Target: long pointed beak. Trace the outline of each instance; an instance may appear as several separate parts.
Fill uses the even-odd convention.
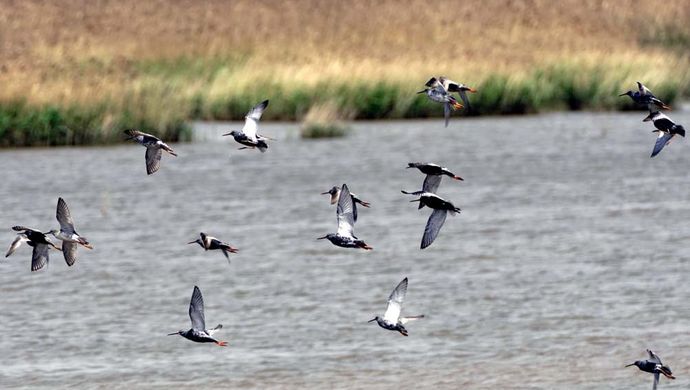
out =
[[[330,192],[322,192],[321,195],[328,194],[330,194]]]
[[[619,95],[617,96],[626,96],[627,94],[628,93],[623,93]]]
[[[415,93],[418,94],[425,93],[427,90],[426,89],[418,92]]]
[[[634,366],[636,364],[632,363],[625,366],[626,367]]]
[[[222,136],[228,136],[232,134],[230,133],[224,133],[226,134],[222,134]]]
[[[197,242],[195,241],[191,241],[191,242],[186,243],[188,244],[194,244]]]
[[[326,236],[322,236],[324,237],[320,237],[316,238],[319,240],[321,239],[325,239],[328,237]]]
[[[418,199],[409,201],[412,202],[417,202],[421,201],[421,198]]]
[[[168,336],[173,335],[177,335],[180,333],[177,332],[173,333],[167,334]]]
[[[374,318],[368,321],[366,322],[370,323],[376,320],[376,318]]]

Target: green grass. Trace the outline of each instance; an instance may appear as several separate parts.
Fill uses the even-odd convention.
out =
[[[181,120],[168,123],[162,129],[147,122],[145,118],[139,118],[126,111],[116,116],[109,114],[106,108],[107,104],[96,105],[92,107],[62,107],[50,105],[38,107],[30,106],[20,101],[15,101],[0,105],[0,147],[23,146],[91,145],[98,144],[107,144],[121,142],[124,138],[122,131],[128,128],[135,128],[156,134],[170,141],[183,141],[191,139],[191,129],[185,121]]]
[[[31,105],[22,101],[0,102],[0,147],[107,144],[121,142],[123,129],[134,128],[153,133],[170,142],[191,139],[188,121],[194,119],[217,120],[241,120],[253,105],[267,97],[270,103],[263,120],[281,120],[294,121],[303,119],[316,107],[322,107],[326,101],[329,107],[318,115],[325,115],[325,119],[306,121],[301,135],[309,138],[345,135],[345,130],[338,120],[365,119],[387,119],[441,117],[443,112],[441,105],[430,101],[424,94],[415,94],[424,80],[389,80],[374,82],[344,79],[319,81],[312,84],[285,84],[269,79],[252,81],[211,93],[212,86],[231,82],[244,63],[245,57],[230,58],[211,58],[207,60],[183,58],[161,61],[148,61],[132,64],[133,71],[140,81],[131,87],[123,89],[120,96],[103,96],[98,100],[78,105],[68,104]],[[471,107],[464,115],[526,114],[554,110],[624,110],[637,109],[629,99],[617,95],[635,87],[634,81],[642,72],[631,67],[575,64],[568,63],[541,67],[521,75],[493,74],[474,86],[479,92],[470,95]],[[650,86],[658,97],[671,105],[680,95],[688,95],[690,84],[688,76],[665,75],[658,81],[641,80]]]

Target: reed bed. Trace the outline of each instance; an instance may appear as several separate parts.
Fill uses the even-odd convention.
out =
[[[256,103],[268,97],[272,103],[263,117],[268,120],[299,120],[319,110],[347,113],[346,119],[415,118],[443,115],[441,109],[415,93],[430,76],[443,74],[480,90],[472,96],[472,114],[512,114],[564,109],[608,110],[633,108],[628,100],[617,96],[642,80],[667,102],[690,94],[690,26],[690,8],[685,0],[651,1],[517,1],[501,0],[474,2],[401,0],[324,2],[318,1],[210,1],[199,3],[189,0],[135,2],[131,0],[88,2],[69,0],[57,3],[28,0],[24,2],[0,1],[0,146],[27,145],[98,144],[119,141],[123,128],[136,127],[175,140],[189,139],[189,119],[238,120]]]

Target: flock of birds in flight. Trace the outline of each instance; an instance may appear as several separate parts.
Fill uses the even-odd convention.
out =
[[[56,217],[61,228],[46,232],[22,226],[11,227],[17,234],[4,257],[9,257],[24,243],[32,247],[31,271],[37,271],[48,265],[50,248],[61,251],[68,266],[72,266],[77,260],[77,247],[93,248],[86,238],[77,233],[68,206],[60,196],[57,205]],[[407,168],[416,168],[425,175],[421,190],[401,193],[419,197],[410,202],[419,202],[419,210],[425,206],[433,210],[426,224],[419,249],[424,249],[433,243],[445,221],[448,213],[455,214],[462,210],[436,194],[443,175],[458,181],[464,180],[446,168],[434,163],[410,162]],[[327,239],[335,246],[368,250],[374,249],[354,235],[354,225],[357,220],[357,204],[369,209],[370,203],[362,200],[344,184],[323,193],[331,196],[330,203],[337,204],[336,210],[338,226],[336,232],[327,234],[317,239]],[[649,114],[643,121],[652,121],[658,134],[651,157],[656,156],[676,135],[685,136],[685,130],[682,125],[677,125],[659,109],[671,109],[641,83],[637,81],[638,91],[628,91],[619,96],[628,96],[637,104],[647,106]],[[442,77],[432,77],[418,94],[425,93],[431,101],[444,104],[445,127],[449,123],[451,112],[469,106],[468,93],[476,93],[475,89]],[[194,286],[189,308],[192,328],[168,334],[179,335],[193,341],[203,343],[210,342],[226,347],[227,342],[218,340],[212,336],[222,328],[222,323],[211,329],[206,328],[202,293],[198,286]],[[425,315],[401,316],[402,306],[409,282],[406,276],[391,293],[383,316],[376,316],[368,322],[376,322],[381,327],[408,336],[408,332],[404,325],[411,320],[422,319]],[[257,149],[263,153],[269,148],[267,141],[273,138],[258,134],[258,123],[269,102],[265,100],[252,108],[245,117],[244,127],[240,131],[234,130],[222,136],[231,136],[243,147],[238,149]],[[173,156],[177,156],[173,149],[156,136],[136,130],[124,130],[128,140],[132,140],[146,147],[145,157],[147,174],[151,175],[159,170],[163,150]],[[636,361],[626,366],[637,366],[640,370],[654,374],[653,389],[656,389],[661,374],[670,379],[675,379],[671,371],[653,351],[647,349],[648,359]],[[220,250],[230,263],[230,253],[237,253],[238,249],[216,238],[201,232],[199,238],[187,244],[197,244],[205,250]],[[61,241],[61,247],[56,246],[50,239],[49,234]],[[457,93],[463,103],[459,102],[451,93]]]

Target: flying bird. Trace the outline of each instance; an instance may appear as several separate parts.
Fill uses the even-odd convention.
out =
[[[662,363],[660,358],[651,350],[647,349],[649,359],[645,360],[639,360],[625,366],[625,367],[636,366],[642,371],[654,374],[653,390],[656,390],[659,380],[661,373],[665,376],[670,379],[675,379],[670,368]]]
[[[669,117],[657,111],[649,114],[643,121],[652,121],[657,130],[652,130],[658,134],[657,139],[650,157],[656,156],[672,140],[674,136],[679,135],[685,138],[685,130],[683,126],[675,124]]]
[[[463,178],[456,175],[450,171],[446,168],[434,163],[414,162],[410,162],[406,168],[415,168],[419,169],[423,173],[429,175],[445,175],[450,177],[455,180],[463,181]]]
[[[49,258],[49,251],[51,247],[56,250],[60,250],[60,248],[56,247],[49,239],[46,235],[50,233],[43,233],[37,230],[21,226],[15,226],[11,228],[18,233],[18,237],[14,240],[5,256],[7,257],[11,255],[20,247],[22,242],[26,242],[29,246],[33,247],[32,256],[31,271],[35,271],[39,270],[48,264]]]
[[[420,249],[424,249],[433,243],[439,233],[441,228],[445,222],[448,212],[454,214],[458,213],[462,210],[456,207],[450,202],[432,193],[422,193],[420,198],[410,201],[413,202],[420,202],[419,209],[425,206],[433,209],[433,210],[426,224],[420,247]]]
[[[444,88],[448,93],[457,93],[461,98],[466,109],[470,109],[470,103],[466,92],[474,93],[478,92],[477,90],[466,85],[461,83],[458,83],[452,80],[447,79],[445,76],[439,76],[438,81]]]
[[[671,108],[659,99],[653,95],[652,91],[638,81],[637,83],[638,87],[638,91],[634,92],[630,90],[626,92],[619,95],[620,96],[629,96],[635,103],[647,106],[650,112],[656,111],[659,109],[663,109],[670,110]]]
[[[426,175],[421,191],[409,192],[402,190],[400,191],[405,194],[420,195],[425,192],[430,193],[436,193],[441,181],[442,175],[446,175],[456,180],[464,180],[447,169],[447,168],[431,163],[413,162],[408,164],[408,168],[417,168]]]
[[[353,213],[355,223],[358,217],[356,204],[359,203],[364,207],[369,208],[371,203],[361,200],[356,194],[352,193],[350,194],[353,201]],[[330,204],[336,204],[339,198],[340,192],[340,187],[334,185],[329,191],[321,193],[322,195],[329,194],[331,195],[330,200]]]
[[[205,324],[204,307],[203,298],[200,290],[196,285],[193,290],[193,294],[190,303],[189,310],[189,314],[192,324],[192,328],[188,330],[179,330],[178,332],[167,334],[170,335],[179,335],[192,341],[202,343],[212,342],[220,346],[227,346],[227,342],[216,340],[212,335],[222,328],[222,324],[218,324],[214,329],[206,329]]]
[[[336,234],[330,233],[317,239],[327,239],[334,245],[347,248],[361,248],[367,250],[374,249],[356,237],[353,232],[354,228],[354,203],[352,197],[346,184],[343,184],[341,188],[337,206],[337,212],[338,228]]]
[[[147,174],[150,175],[158,171],[160,167],[160,161],[162,157],[162,152],[163,150],[174,156],[178,155],[165,143],[155,136],[136,130],[125,130],[124,133],[128,136],[127,140],[133,140],[146,147],[146,151],[145,155]]]
[[[425,89],[416,93],[418,94],[425,93],[429,99],[435,102],[442,103],[444,106],[445,127],[447,127],[449,122],[451,111],[460,109],[463,107],[445,88],[436,78],[432,77],[425,85]]]
[[[93,248],[85,237],[79,235],[74,228],[74,223],[69,210],[65,201],[60,197],[57,204],[56,217],[60,225],[60,230],[54,229],[49,232],[51,234],[56,238],[62,240],[62,245],[61,245],[64,258],[68,266],[72,266],[76,260],[76,255],[77,247],[81,245],[89,249],[93,249]]]
[[[265,100],[252,108],[245,117],[245,123],[243,128],[239,131],[234,130],[222,136],[233,136],[234,140],[244,146],[238,149],[258,148],[263,153],[268,149],[268,145],[265,141],[270,138],[262,136],[258,134],[258,123],[264,111],[268,105],[269,100]]]
[[[407,322],[425,317],[421,315],[405,317],[400,316],[404,299],[407,291],[408,283],[408,279],[404,278],[391,293],[388,299],[387,307],[383,317],[377,316],[368,322],[376,321],[380,327],[388,330],[397,331],[404,336],[408,336],[408,332],[404,326]]]
[[[200,232],[200,237],[193,241],[188,242],[188,244],[192,244],[196,243],[200,245],[205,251],[212,250],[220,250],[224,255],[230,264],[229,253],[237,253],[238,249],[231,246],[230,244],[223,242],[216,238],[205,234],[206,233]]]

